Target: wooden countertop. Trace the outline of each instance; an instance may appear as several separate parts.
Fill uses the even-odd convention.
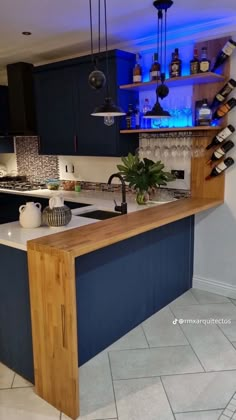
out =
[[[60,233],[58,233],[33,240],[27,242],[27,249],[42,251],[52,254],[56,254],[62,252],[67,252],[74,258],[102,248],[145,232],[198,213],[223,204],[223,200],[219,200],[196,198],[186,198],[177,201],[121,216],[119,217],[103,221]]]

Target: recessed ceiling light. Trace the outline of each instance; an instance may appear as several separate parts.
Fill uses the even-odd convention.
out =
[[[32,35],[32,33],[28,31],[24,31],[23,30],[22,35],[28,36]]]

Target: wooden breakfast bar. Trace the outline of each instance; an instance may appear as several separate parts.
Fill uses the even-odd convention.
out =
[[[43,237],[27,243],[33,347],[35,389],[37,394],[73,419],[79,417],[79,371],[78,366],[84,363],[146,319],[190,288],[192,284],[193,262],[194,214],[219,206],[223,203],[223,199],[189,198],[132,213],[65,232]]]

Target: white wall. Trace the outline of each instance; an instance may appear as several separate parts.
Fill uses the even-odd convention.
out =
[[[231,297],[236,299],[236,162],[235,165],[226,172],[226,185],[225,204],[214,210],[211,210],[200,215],[196,216],[195,231],[195,252],[194,275],[194,285],[198,287]],[[236,78],[236,53],[234,53],[231,62],[231,77]],[[236,110],[232,110],[229,116],[229,121],[236,129]],[[236,133],[231,137],[235,144],[235,148],[229,153],[236,160]],[[236,97],[235,90],[232,96]]]

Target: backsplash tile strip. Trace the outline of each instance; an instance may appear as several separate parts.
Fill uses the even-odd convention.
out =
[[[39,155],[38,152],[39,146],[39,142],[38,137],[16,137],[16,158],[18,174],[21,175],[26,175],[28,180],[31,182],[39,181],[43,181],[48,178],[59,178],[59,169],[58,158],[57,156]]]

